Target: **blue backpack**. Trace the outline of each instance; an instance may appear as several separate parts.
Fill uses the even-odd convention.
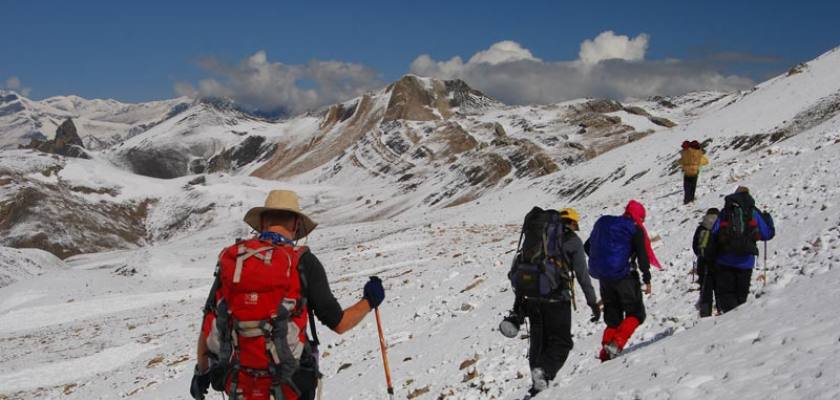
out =
[[[632,253],[632,238],[638,228],[632,219],[621,216],[602,216],[596,221],[589,239],[589,273],[594,279],[613,281],[625,278],[631,271],[630,257]]]
[[[558,290],[569,289],[573,274],[562,251],[563,233],[563,226],[558,212],[554,210],[544,210],[535,206],[525,217],[518,247],[511,269],[508,275],[517,296],[533,299],[541,299],[548,298],[558,293]]]

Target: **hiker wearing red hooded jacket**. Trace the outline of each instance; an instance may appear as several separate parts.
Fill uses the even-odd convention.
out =
[[[644,222],[647,213],[641,204],[632,199],[626,206],[625,213],[621,216],[602,216],[597,220],[590,236],[585,245],[585,249],[589,256],[589,270],[592,277],[599,280],[601,297],[603,304],[603,318],[607,326],[602,336],[602,347],[599,356],[602,362],[616,357],[622,352],[634,331],[646,318],[639,273],[645,286],[644,293],[648,295],[652,293],[650,265],[661,266],[652,250]]]

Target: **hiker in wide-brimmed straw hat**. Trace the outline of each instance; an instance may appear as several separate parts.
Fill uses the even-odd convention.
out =
[[[264,206],[251,208],[245,215],[244,220],[250,227],[259,232],[263,231],[264,227],[262,217],[268,212],[289,213],[299,217],[294,233],[297,235],[292,239],[296,240],[304,238],[316,228],[317,223],[304,213],[300,208],[298,195],[295,192],[287,190],[272,190],[266,199]]]
[[[197,400],[204,400],[210,387],[228,393],[231,398],[241,399],[242,393],[248,393],[247,398],[315,400],[319,386],[318,355],[319,344],[314,318],[340,335],[354,328],[385,300],[385,289],[380,278],[371,276],[361,289],[361,299],[343,310],[330,288],[325,268],[308,247],[299,245],[297,241],[311,233],[318,225],[300,209],[298,194],[288,190],[272,190],[262,206],[249,209],[243,220],[259,234],[254,237],[238,241],[222,251],[217,262],[214,282],[206,302],[196,352],[197,360],[190,386],[191,396]],[[272,339],[256,341],[257,337]]]

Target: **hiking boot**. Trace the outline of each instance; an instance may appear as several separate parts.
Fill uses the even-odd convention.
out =
[[[532,372],[532,386],[531,390],[536,393],[540,392],[544,390],[548,387],[548,382],[545,377],[545,374],[542,368],[535,368]]]
[[[606,351],[602,346],[602,349],[601,349],[598,357],[599,359],[602,363],[607,361],[610,360],[609,354]]]
[[[604,350],[607,354],[609,358],[609,359],[613,359],[620,355],[622,350],[618,346],[615,341],[611,341],[604,346]]]
[[[706,303],[700,303],[698,307],[699,313],[701,318],[706,317],[710,317],[712,314],[712,304]]]

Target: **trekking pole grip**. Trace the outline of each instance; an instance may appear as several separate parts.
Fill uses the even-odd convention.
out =
[[[387,347],[385,339],[381,322],[381,318],[378,306],[377,308],[374,309],[376,320],[381,352],[382,356],[385,375],[386,378],[387,390],[390,399],[393,399],[394,393],[391,378],[389,363],[387,353]]]

